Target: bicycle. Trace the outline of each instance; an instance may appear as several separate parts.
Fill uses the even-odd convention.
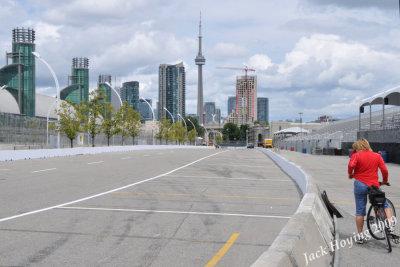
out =
[[[385,197],[385,193],[383,191],[379,191],[377,187],[373,186],[368,189],[369,198],[371,205],[367,214],[367,225],[369,232],[371,236],[378,240],[386,240],[388,247],[389,254],[392,250],[390,238],[395,244],[399,244],[399,236],[389,232],[389,227],[395,227],[396,219],[396,212],[395,208],[393,204],[390,200]],[[390,208],[392,212],[392,218],[388,219],[384,208],[384,204],[387,199]],[[379,185],[385,185],[390,186],[389,182],[385,184],[381,183]]]

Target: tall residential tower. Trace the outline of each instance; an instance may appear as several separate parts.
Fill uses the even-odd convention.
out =
[[[198,88],[197,109],[197,115],[199,119],[199,124],[205,124],[205,119],[203,105],[203,83],[202,70],[202,66],[205,65],[205,58],[202,54],[202,45],[201,24],[201,15],[200,13],[199,34],[199,49],[197,57],[195,59],[195,64],[198,65]]]
[[[181,120],[178,114],[183,117],[185,117],[185,110],[186,88],[186,78],[185,69],[182,61],[181,63],[175,65],[161,64],[159,67],[159,94],[158,113],[159,119],[164,118],[172,120],[171,116],[169,114],[165,109],[167,109],[172,115],[175,122],[179,121]]]

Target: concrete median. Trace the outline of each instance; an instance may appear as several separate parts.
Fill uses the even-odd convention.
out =
[[[334,228],[333,221],[328,212],[321,198],[320,190],[314,182],[312,177],[303,172],[301,168],[283,158],[277,154],[265,149],[257,148],[267,155],[287,174],[296,182],[303,194],[303,198],[296,212],[279,234],[269,249],[260,256],[252,266],[256,267],[269,266],[328,266],[332,265],[335,251],[334,232]]]

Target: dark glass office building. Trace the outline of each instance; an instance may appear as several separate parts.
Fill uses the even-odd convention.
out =
[[[123,83],[121,89],[120,88],[122,102],[123,101],[127,101],[128,105],[134,107],[132,108],[138,111],[139,111],[139,82],[137,81],[129,81],[131,82],[127,82]]]
[[[228,99],[228,109],[227,113],[228,111],[227,116],[229,116],[231,114],[234,109],[236,109],[236,96],[229,96]]]
[[[205,123],[207,124],[213,121],[213,115],[216,114],[216,109],[215,102],[205,102],[204,106],[205,118]]]
[[[258,121],[269,122],[269,99],[264,97],[258,97],[257,100],[257,119]]]
[[[142,117],[142,122],[149,120],[153,120],[152,115],[153,117],[153,115],[152,111],[147,103],[142,99],[140,99],[139,102],[139,111]],[[146,100],[150,105],[151,107],[152,103],[152,100],[150,99],[146,99]]]

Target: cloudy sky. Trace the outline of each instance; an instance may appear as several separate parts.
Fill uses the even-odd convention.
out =
[[[207,60],[204,69],[204,101],[215,101],[222,111],[223,116],[227,114],[227,97],[235,94],[235,76],[243,74],[239,71],[215,69],[220,66],[240,67],[247,66],[255,68],[258,79],[258,96],[270,97],[270,120],[296,119],[301,111],[306,121],[314,120],[321,115],[330,115],[340,118],[356,115],[360,100],[389,88],[400,85],[400,24],[398,0],[292,0],[268,1],[264,0],[230,1],[201,0],[197,1],[172,0],[168,1],[155,0],[0,0],[0,52],[11,51],[11,32],[14,27],[33,27],[36,31],[36,50],[54,67],[62,87],[66,86],[73,57],[88,57],[90,61],[90,88],[95,89],[98,74],[109,74],[116,78],[113,84],[136,80],[140,82],[140,96],[158,101],[158,66],[162,63],[174,64],[183,61],[187,72],[187,113],[196,113],[197,81],[197,68],[194,61],[198,48],[198,33],[199,13],[202,12],[203,30],[203,53]],[[51,76],[41,63],[37,62],[36,92],[55,96],[55,90]],[[5,65],[5,57],[0,57],[0,66]]]

